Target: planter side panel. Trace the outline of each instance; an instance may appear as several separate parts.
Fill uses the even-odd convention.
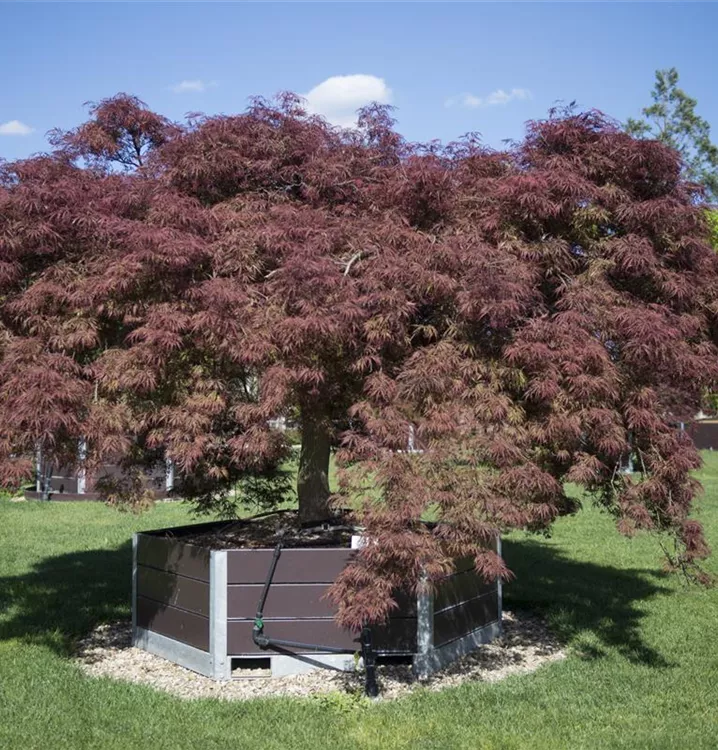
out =
[[[496,591],[496,583],[487,583],[472,571],[465,571],[450,576],[442,581],[436,589],[434,600],[434,612],[437,614],[475,598]]]
[[[264,608],[265,618],[334,618],[337,609],[328,597],[330,584],[320,583],[315,584],[303,583],[293,584],[274,584],[270,587]],[[263,584],[229,584],[228,589],[228,618],[233,619],[246,619],[253,617],[263,588]],[[402,618],[416,617],[416,602],[414,597],[397,593],[395,597],[398,607],[396,616]]]
[[[349,549],[289,549],[283,550],[279,559],[273,579],[273,584],[323,583],[331,584],[352,558],[354,552]],[[228,550],[228,584],[264,584],[273,556],[273,550]]]
[[[694,422],[688,426],[687,431],[692,438],[697,449],[702,450],[713,450],[718,449],[718,420],[702,420]]]
[[[55,502],[68,502],[73,501],[96,502],[105,502],[106,498],[96,492],[86,492],[84,493],[70,492],[66,489],[62,493],[54,489],[50,496],[50,501]],[[27,500],[43,500],[43,492],[38,492],[31,487],[23,491],[24,498]],[[160,491],[151,491],[155,499],[163,499],[168,496],[166,492]]]
[[[334,608],[325,596],[328,588],[326,584],[277,584],[270,587],[264,608],[265,619],[280,618],[328,618],[333,616]],[[256,611],[258,602],[263,589],[261,584],[233,584],[228,586],[227,606],[229,619],[248,619]]]
[[[265,634],[274,638],[345,649],[349,652],[360,651],[358,637],[338,627],[332,619],[308,618],[264,620]],[[413,653],[416,648],[416,618],[403,618],[390,620],[388,626],[373,629],[373,642],[376,649],[381,652]],[[254,644],[252,638],[252,620],[229,620],[227,634],[228,655],[235,656],[255,654],[269,655],[275,652],[261,649]],[[311,649],[295,648],[287,649],[298,653],[312,653]],[[316,652],[322,652],[320,647]]]
[[[150,534],[140,534],[137,539],[136,610],[136,623],[138,627],[157,633],[204,651],[208,651],[210,635],[209,610],[210,589],[209,584],[209,550],[184,543],[176,539],[164,538]]]
[[[462,637],[484,626],[498,621],[499,616],[498,593],[494,591],[434,615],[434,647],[439,647],[449,642]]]
[[[209,569],[210,549],[187,544],[175,539],[146,534],[140,534],[138,538],[137,561],[139,565],[153,568],[163,571],[196,579],[205,582],[209,582]]]
[[[195,579],[144,566],[138,564],[137,579],[137,590],[139,595],[165,605],[179,608],[209,618],[209,583]]]
[[[268,637],[357,651],[359,646],[356,636],[338,627],[334,620],[335,608],[327,597],[328,588],[352,558],[354,552],[349,549],[328,548],[324,549],[287,549],[281,553],[265,605],[264,614],[265,633]],[[227,591],[228,626],[227,637],[228,654],[232,656],[266,653],[252,642],[252,625],[259,598],[271,564],[273,552],[269,550],[228,550],[227,555],[228,582]],[[381,651],[407,653],[416,649],[416,607],[409,597],[402,597],[403,604],[386,627],[378,627],[373,630],[375,647]],[[312,653],[309,649],[296,648],[297,653]]]
[[[194,647],[203,651],[209,651],[209,619],[181,609],[162,604],[138,595],[136,605],[136,623],[138,627],[172,638],[180,642]]]
[[[487,582],[475,572],[472,558],[457,560],[454,573],[441,581],[435,590],[433,613],[433,645],[436,649],[500,619],[499,586],[497,582]]]

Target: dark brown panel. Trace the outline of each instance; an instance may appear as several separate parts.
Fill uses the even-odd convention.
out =
[[[417,604],[416,595],[403,591],[398,591],[393,594],[393,598],[397,604],[397,608],[391,610],[390,615],[391,618],[407,617],[412,617],[416,615]]]
[[[206,548],[185,544],[175,539],[140,534],[138,538],[137,559],[138,564],[194,578],[204,581],[209,581],[209,566],[210,550]]]
[[[127,476],[125,470],[120,466],[113,464],[102,464],[93,471],[88,471],[87,476],[87,490],[94,491],[98,482],[107,480],[116,481],[123,481]],[[140,480],[144,488],[153,491],[166,492],[166,466],[162,463],[151,467],[143,469],[140,475]]]
[[[435,613],[469,600],[476,598],[497,588],[497,583],[487,583],[471,569],[445,579],[439,584],[435,592],[434,607]]]
[[[270,588],[265,605],[264,612],[267,618],[314,618],[333,617],[335,609],[329,600],[324,597],[328,589],[327,584],[273,584]],[[228,598],[227,605],[229,618],[253,618],[264,584],[236,584],[228,586]]]
[[[472,570],[474,569],[475,563],[474,558],[470,556],[462,558],[459,558],[454,561],[454,572],[450,575],[455,575],[461,573]]]
[[[205,616],[209,617],[209,584],[195,579],[169,573],[153,568],[138,565],[137,576],[137,595],[158,601],[157,602],[187,610]]]
[[[265,620],[264,634],[270,638],[275,638],[346,649],[351,652],[360,650],[360,646],[355,636],[339,628],[332,619],[301,619],[299,620]],[[416,620],[412,618],[391,621],[389,627],[373,629],[373,640],[375,648],[384,651],[414,652],[416,648]],[[270,654],[274,651],[259,649],[252,640],[252,632],[253,620],[233,620],[228,622],[228,655],[235,656],[250,653],[261,653]],[[308,650],[298,649],[288,649],[299,653],[308,653]]]
[[[437,647],[471,632],[498,619],[498,596],[494,592],[444,611],[434,616],[434,646]]]
[[[325,595],[329,588],[329,584],[277,584],[273,583],[269,590],[264,610],[266,617],[273,618],[314,618],[333,617],[337,609]],[[228,618],[248,618],[254,615],[264,584],[233,584],[228,586]],[[416,603],[413,597],[406,595],[395,595],[399,607],[391,612],[392,617],[408,617],[416,615]]]
[[[62,494],[66,493],[71,494],[78,494],[78,480],[76,476],[67,476],[61,475],[59,476],[53,476],[50,481],[50,485],[53,492],[58,494]]]
[[[61,501],[59,502],[80,501],[105,502],[105,499],[96,492],[76,493],[72,492],[64,492],[62,493],[54,491],[50,497],[51,502]],[[32,489],[26,489],[23,494],[26,500],[42,500],[42,494]],[[166,492],[154,492],[153,495],[156,499],[166,498]]]
[[[335,549],[287,549],[281,553],[272,583],[332,583],[354,555],[351,549],[333,548]],[[273,550],[228,550],[228,584],[249,583],[263,583],[266,579],[273,555]]]
[[[137,625],[205,651],[209,651],[209,619],[196,614],[162,604],[143,597],[137,597]]]
[[[713,450],[718,448],[718,421],[712,420],[692,422],[687,429],[695,444],[698,449],[705,450],[709,449]]]
[[[475,569],[475,560],[473,556],[466,556],[468,557],[458,558],[454,560],[454,572],[450,575],[454,575]],[[498,547],[497,543],[498,539],[489,547],[494,551],[497,551]]]
[[[82,494],[66,492],[61,493],[56,491],[53,491],[50,496],[51,501],[69,502],[70,501],[84,501],[97,500],[100,498],[95,494]],[[43,496],[41,492],[37,492],[31,489],[26,489],[24,492],[25,499],[30,500],[42,500]]]

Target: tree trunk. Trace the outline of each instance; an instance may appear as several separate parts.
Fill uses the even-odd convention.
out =
[[[330,436],[329,425],[327,421],[310,418],[302,418],[301,429],[302,438],[297,483],[300,520],[302,524],[308,524],[325,521],[330,517],[329,497],[330,493],[328,479],[330,455]]]

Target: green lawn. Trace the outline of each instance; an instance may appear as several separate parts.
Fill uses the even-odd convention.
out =
[[[513,677],[494,685],[474,684],[436,694],[421,691],[402,701],[372,704],[329,698],[301,701],[279,700],[226,703],[210,700],[186,702],[141,686],[85,678],[68,658],[74,640],[98,622],[129,615],[130,535],[135,530],[180,524],[192,519],[185,506],[164,504],[139,517],[89,503],[13,503],[0,499],[0,748],[229,748],[258,750],[316,748],[467,748],[711,748],[718,748],[718,591],[686,586],[680,579],[662,574],[658,544],[648,536],[630,540],[617,536],[609,519],[590,507],[558,524],[551,539],[515,535],[505,542],[505,554],[518,579],[506,588],[506,607],[540,609],[569,646],[570,657],[526,676]],[[718,551],[718,456],[709,455],[701,477],[707,489],[698,513]],[[718,553],[708,566],[718,573]]]

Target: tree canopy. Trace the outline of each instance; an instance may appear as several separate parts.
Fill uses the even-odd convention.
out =
[[[267,489],[288,451],[284,436],[268,425],[278,415],[295,415],[303,437],[298,500],[305,520],[319,520],[331,504],[352,508],[371,540],[333,586],[340,622],[350,628],[383,618],[393,605],[392,591],[443,575],[456,557],[471,555],[486,578],[511,575],[490,544],[497,533],[516,528],[546,530],[559,515],[576,509],[563,484],[576,482],[613,515],[623,534],[643,529],[667,533],[676,541],[671,563],[685,568],[709,554],[701,528],[688,514],[699,486],[689,473],[699,465],[698,452],[675,423],[698,409],[702,394],[718,377],[716,282],[718,267],[694,186],[682,178],[680,154],[658,142],[636,139],[598,112],[556,114],[528,125],[525,139],[505,153],[488,150],[472,134],[451,145],[408,143],[395,131],[389,108],[374,106],[361,111],[357,129],[339,130],[303,110],[300,100],[289,93],[271,102],[258,99],[239,116],[197,117],[182,125],[168,123],[131,96],[119,95],[94,106],[90,122],[69,133],[55,133],[55,152],[2,166],[0,181],[0,474],[8,480],[29,476],[37,446],[60,463],[76,463],[78,440],[86,441],[86,464],[120,456],[129,464],[167,454],[184,478],[184,492],[202,508],[232,512],[230,489],[239,481]],[[330,500],[325,475],[330,450],[336,451],[342,489]],[[621,470],[630,453],[640,471],[632,476]],[[406,450],[412,431],[423,451]]]

